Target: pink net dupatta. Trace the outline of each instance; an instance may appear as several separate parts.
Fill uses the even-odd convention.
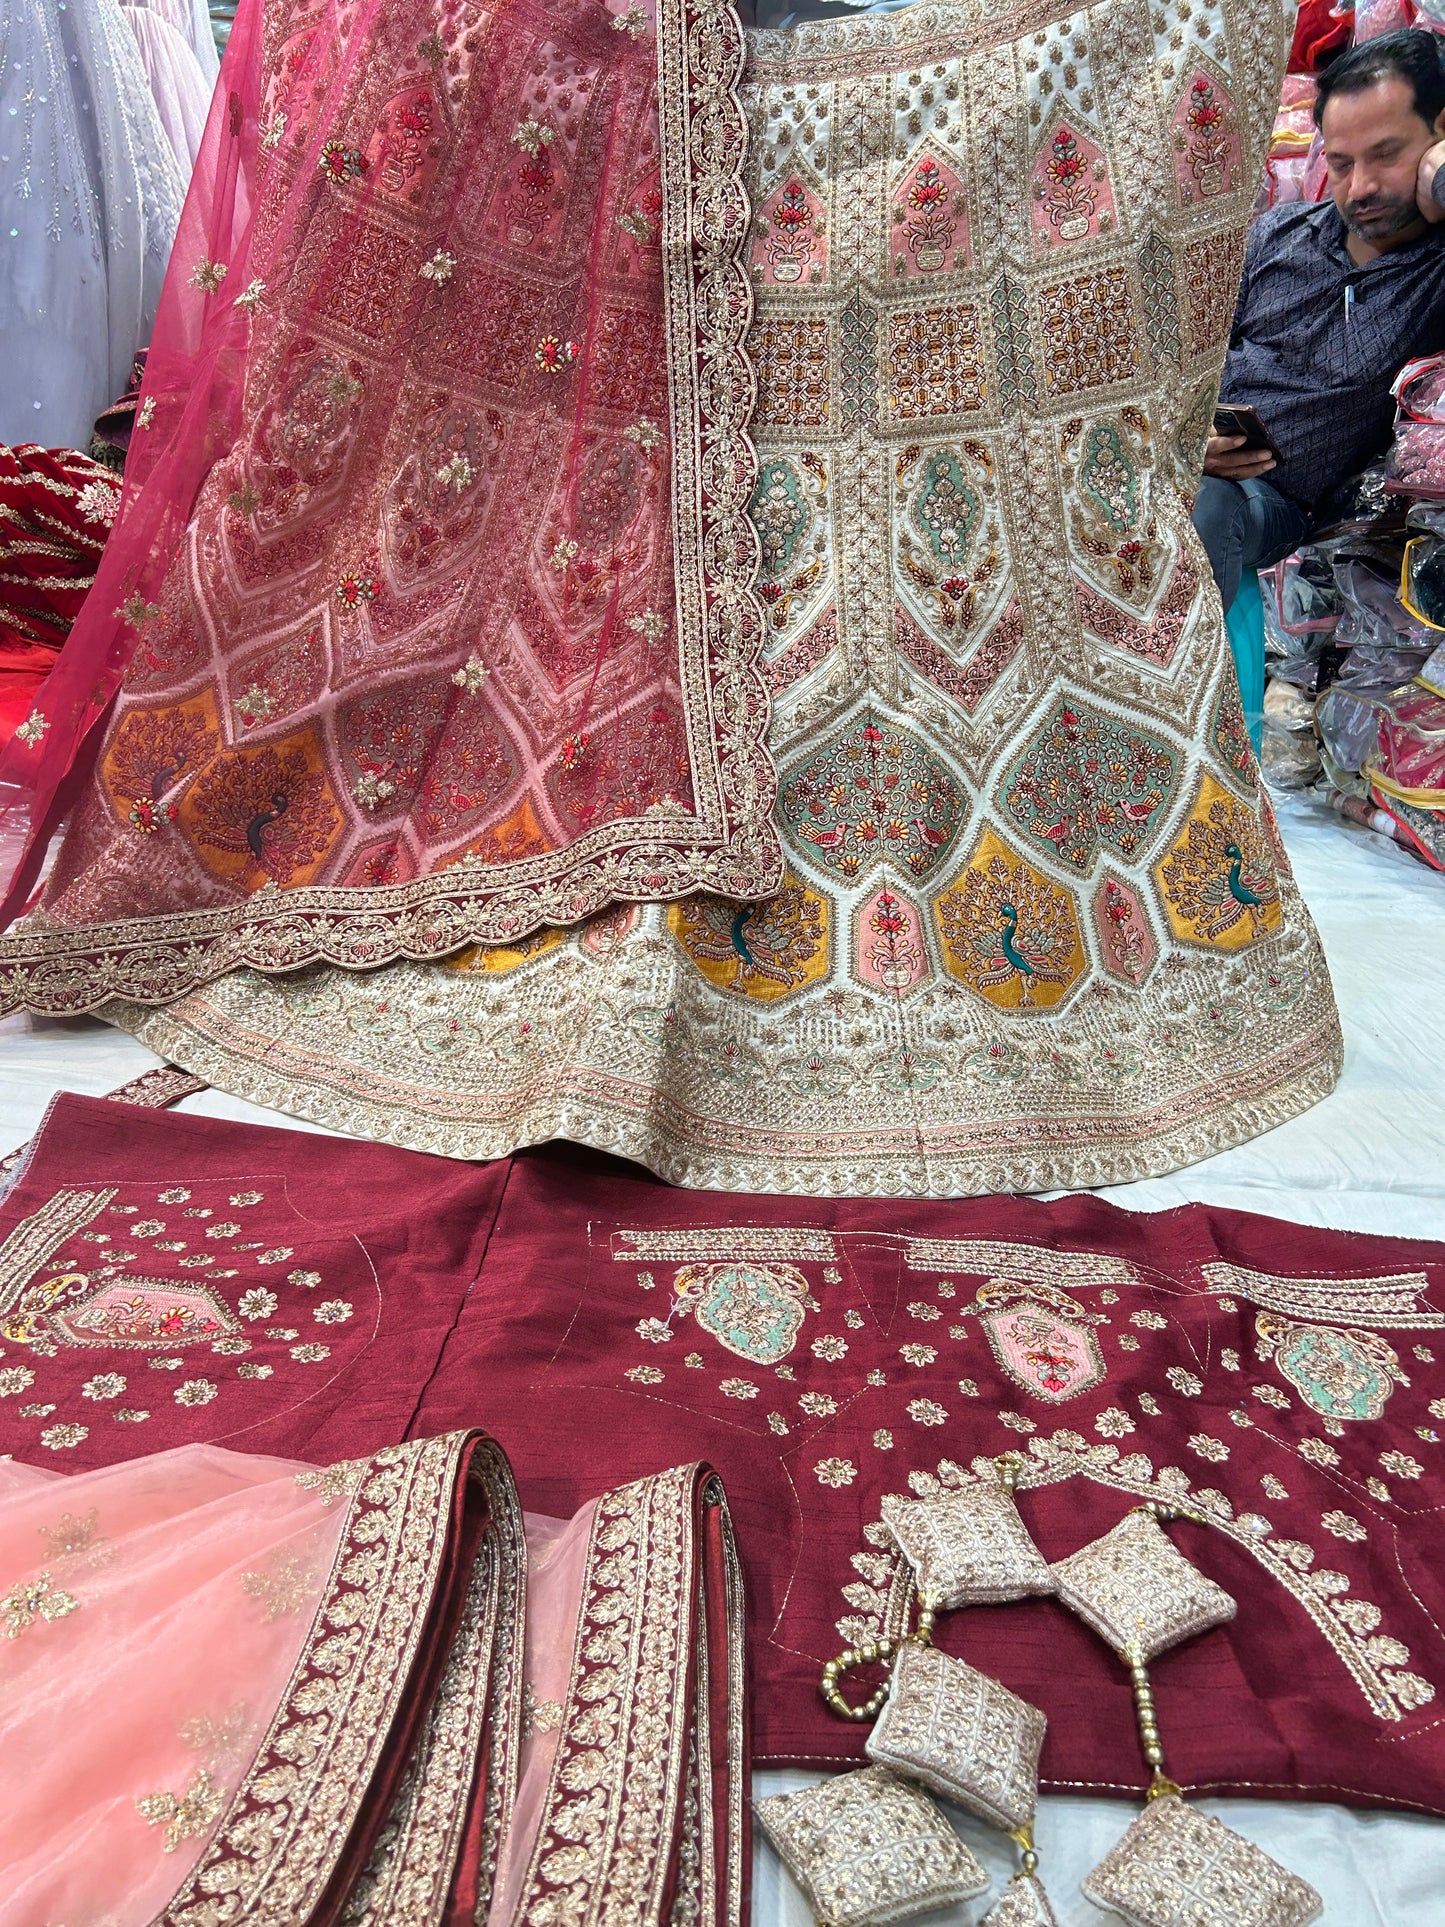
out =
[[[0,1927],[85,1918],[116,1927],[214,1927],[219,1920],[284,1920],[294,1927],[451,1927],[625,1918],[631,1927],[661,1927],[684,1914],[714,1927],[740,1927],[746,1916],[746,1741],[740,1585],[720,1483],[703,1467],[683,1467],[604,1496],[570,1524],[522,1520],[507,1462],[492,1440],[460,1432],[322,1470],[194,1446],[71,1478],[0,1464],[0,1780],[8,1821],[0,1846]]]
[[[1,794],[34,825],[4,913],[16,915],[61,813],[71,821],[38,913],[0,943],[2,1006],[75,1013],[117,996],[162,1003],[241,964],[276,972],[320,960],[358,967],[523,937],[543,924],[577,922],[613,900],[766,895],[780,880],[753,579],[750,294],[739,252],[746,234],[740,28],[727,0],[447,0],[295,0],[271,9],[242,0],[165,286],[118,521],[86,611],[0,769]]]

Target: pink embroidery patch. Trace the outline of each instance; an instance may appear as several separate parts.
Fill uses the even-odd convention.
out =
[[[1021,1388],[1051,1404],[1060,1404],[1102,1381],[1106,1372],[1098,1342],[1091,1330],[1061,1317],[1037,1300],[1024,1299],[1005,1310],[985,1316],[981,1321],[998,1364]]]
[[[165,1281],[132,1278],[114,1281],[81,1302],[50,1312],[48,1323],[57,1336],[72,1344],[136,1347],[181,1345],[211,1340],[236,1331],[236,1322],[215,1295],[203,1287],[182,1286]]]
[[[1122,879],[1106,873],[1095,891],[1091,907],[1103,962],[1108,973],[1136,986],[1143,983],[1157,958],[1158,946],[1136,891]]]
[[[864,982],[901,993],[931,974],[921,930],[920,919],[914,905],[887,886],[858,912],[858,973]]]
[[[1174,111],[1170,122],[1176,178],[1182,202],[1187,206],[1199,199],[1226,194],[1240,184],[1242,162],[1238,118],[1232,98],[1220,77],[1201,68],[1197,69]]]
[[[1114,196],[1102,150],[1074,124],[1059,124],[1041,151],[1032,174],[1032,219],[1036,249],[1061,246],[1110,231],[1115,223]]]
[[[818,198],[798,175],[791,175],[765,198],[757,217],[751,263],[766,284],[785,284],[823,279],[827,259],[822,208]]]
[[[899,278],[947,272],[967,265],[970,260],[966,197],[960,177],[941,157],[925,151],[913,164],[895,189],[892,217],[891,249],[893,274]]]

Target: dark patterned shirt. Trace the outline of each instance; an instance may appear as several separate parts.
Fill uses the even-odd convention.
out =
[[[1264,213],[1252,228],[1221,390],[1221,401],[1256,407],[1284,459],[1266,477],[1271,484],[1307,508],[1378,457],[1390,440],[1395,405],[1388,390],[1405,361],[1445,350],[1445,223],[1359,267],[1346,252],[1347,230],[1332,201],[1315,204],[1290,204]]]

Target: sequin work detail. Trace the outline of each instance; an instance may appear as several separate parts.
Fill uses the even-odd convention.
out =
[[[936,1649],[911,1642],[902,1647],[894,1662],[887,1701],[865,1746],[869,1759],[928,1786],[1006,1831],[1031,1825],[1037,1800],[1038,1761],[1046,1726],[1045,1715],[994,1679]]]
[[[1202,1814],[1173,1795],[1153,1800],[1114,1848],[1081,1882],[1084,1894],[1102,1908],[1115,1910],[1133,1927],[1304,1927],[1323,1912],[1320,1897],[1307,1883],[1278,1864],[1269,1855],[1209,1815]]]
[[[995,1604],[1054,1591],[1054,1576],[1026,1529],[1012,1498],[998,1486],[980,1483],[933,1498],[913,1501],[887,1494],[881,1504],[885,1524],[914,1569],[920,1590],[941,1596],[946,1609],[979,1604]]]
[[[1235,1617],[1235,1601],[1182,1556],[1150,1513],[1137,1511],[1128,1514],[1113,1530],[1053,1567],[1059,1597],[1117,1650],[1136,1644],[1147,1659],[1182,1641]]]
[[[771,1841],[807,1896],[822,1927],[879,1927],[912,1914],[951,1905],[979,1895],[989,1884],[983,1868],[925,1794],[878,1766],[841,1775],[818,1786],[758,1801],[756,1813]]]

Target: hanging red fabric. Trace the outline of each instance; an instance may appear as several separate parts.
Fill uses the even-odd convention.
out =
[[[736,254],[746,232],[738,22],[723,1],[509,0],[492,9],[422,0],[293,0],[264,19],[260,0],[242,0],[171,263],[132,441],[124,505],[90,605],[0,776],[36,828],[4,914],[15,916],[61,810],[77,798],[36,931],[4,942],[13,995],[65,978],[70,1008],[90,1007],[120,990],[160,1001],[241,963],[282,970],[319,958],[362,966],[582,919],[612,899],[765,894],[779,879],[753,571],[748,284]]]

